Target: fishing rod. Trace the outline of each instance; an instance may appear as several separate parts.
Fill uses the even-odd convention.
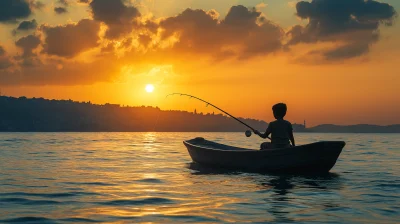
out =
[[[210,106],[209,105],[224,113],[242,124],[249,128],[250,128],[255,134],[256,130],[247,124],[227,112],[216,106],[211,103],[199,98],[192,95],[180,93],[174,93],[167,95],[166,98],[169,96],[173,95],[188,96],[188,97],[196,99],[205,103],[206,103],[206,106]],[[251,132],[247,131],[246,132],[246,136],[249,137],[251,136]]]

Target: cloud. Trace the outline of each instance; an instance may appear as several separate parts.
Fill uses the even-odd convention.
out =
[[[0,22],[11,22],[17,20],[15,19],[25,18],[31,15],[31,11],[30,6],[28,2],[24,0],[1,0],[0,3]]]
[[[148,35],[143,34],[139,35],[138,39],[139,43],[146,47],[151,43],[152,39],[149,35]]]
[[[0,82],[3,85],[18,85],[22,84],[29,85],[80,85],[91,84],[99,82],[111,82],[116,75],[119,74],[121,64],[117,64],[118,60],[112,60],[108,58],[102,58],[90,63],[79,62],[77,61],[48,60],[47,63],[43,63],[36,66],[22,66],[18,69],[14,69],[0,70]]]
[[[68,10],[66,8],[62,7],[55,7],[54,10],[57,14],[63,14],[68,12]]]
[[[0,48],[0,56],[4,56],[5,55],[5,51],[3,47],[1,45]]]
[[[369,48],[368,44],[364,43],[352,43],[350,44],[338,47],[332,50],[328,50],[324,52],[323,52],[325,57],[329,60],[332,59],[334,60],[339,59],[346,59],[359,56],[365,54],[369,52]]]
[[[16,41],[16,46],[24,51],[21,55],[12,57],[18,62],[13,64],[6,56],[4,52],[0,59],[0,82],[3,85],[17,85],[21,84],[30,85],[63,85],[92,84],[98,82],[108,82],[112,81],[114,77],[118,75],[122,65],[117,58],[113,54],[99,55],[88,62],[72,58],[83,52],[94,48],[99,45],[99,36],[100,24],[96,21],[85,19],[75,24],[69,24],[62,26],[41,26],[40,29],[44,36],[43,51],[37,51],[41,49],[40,38],[31,34]]]
[[[45,7],[45,4],[40,1],[38,1],[30,0],[29,3],[32,9],[36,9],[39,10]]]
[[[268,5],[263,2],[256,5],[257,10],[258,9],[266,8]]]
[[[98,46],[99,44],[99,36],[100,24],[94,20],[84,19],[75,24],[69,24],[62,26],[50,27],[46,26],[42,26],[43,31],[46,37],[44,43],[44,48],[43,52],[49,55],[53,55],[68,58],[73,57],[85,51]]]
[[[58,3],[61,4],[66,7],[70,4],[69,3],[67,0],[58,0]]]
[[[187,9],[179,15],[161,21],[160,26],[164,31],[163,36],[165,40],[175,34],[179,39],[173,47],[173,50],[182,53],[192,52],[194,54],[211,54],[215,57],[222,59],[233,56],[240,58],[247,58],[259,55],[264,55],[278,51],[281,47],[281,39],[283,36],[283,31],[279,26],[274,24],[261,15],[261,12],[240,5],[231,7],[228,13],[224,19],[220,21],[208,12],[201,10],[197,10]]]
[[[21,38],[15,43],[17,47],[21,48],[23,51],[23,57],[28,57],[33,56],[33,55],[32,51],[39,46],[41,42],[39,37],[33,35],[29,35]]]
[[[125,5],[123,0],[94,0],[89,4],[93,14],[93,18],[98,21],[104,22],[108,27],[106,33],[106,37],[110,39],[115,39],[119,38],[124,35],[129,33],[133,30],[134,26],[134,19],[140,17],[140,12],[133,6],[129,6]]]
[[[174,65],[174,71],[188,74],[204,66],[215,62],[224,63],[232,63],[228,59],[236,62],[273,54],[277,52],[288,55],[300,55],[296,50],[288,51],[292,48],[302,48],[302,44],[308,44],[306,56],[311,59],[338,60],[350,59],[368,53],[371,44],[379,41],[379,28],[384,24],[390,25],[393,21],[395,13],[389,5],[375,1],[353,0],[334,0],[341,5],[340,10],[328,4],[333,0],[321,0],[309,2],[299,2],[296,6],[298,16],[309,21],[307,26],[294,26],[286,34],[280,26],[267,19],[257,8],[247,8],[241,5],[231,7],[224,17],[214,10],[186,9],[174,16],[160,18],[142,17],[139,11],[124,0],[93,0],[89,5],[94,19],[84,19],[76,23],[55,26],[43,25],[35,32],[41,36],[30,35],[19,39],[15,44],[22,51],[21,55],[9,56],[0,50],[0,83],[7,85],[23,84],[28,85],[61,85],[92,84],[96,82],[110,81],[121,74],[126,67],[132,68],[128,75],[134,74],[140,68],[157,65]]]
[[[8,57],[2,56],[0,56],[0,70],[4,70],[11,67],[13,65],[11,61]]]
[[[262,13],[257,11],[254,9],[249,9],[241,5],[237,5],[239,6],[235,6],[231,7],[223,22],[225,24],[239,26],[242,24],[250,25],[251,26],[255,26],[256,24],[257,18],[259,18],[261,14]]]
[[[110,53],[114,52],[115,48],[116,47],[112,44],[107,44],[105,47],[101,48],[101,52],[104,53]]]
[[[141,14],[132,7],[119,5],[119,11],[112,9],[110,11],[125,12],[109,16],[110,10],[102,11],[92,5],[94,20],[84,19],[77,23],[57,26],[42,25],[38,31],[42,33],[42,43],[29,45],[32,36],[25,37],[18,41],[18,47],[24,51],[23,55],[16,59],[18,63],[14,65],[14,69],[0,72],[0,82],[10,85],[20,84],[37,85],[52,84],[56,85],[91,84],[96,82],[112,80],[114,76],[118,76],[124,66],[145,67],[150,63],[155,64],[171,64],[180,63],[184,68],[177,66],[177,71],[182,71],[191,66],[178,62],[183,59],[191,63],[190,58],[220,60],[228,58],[235,58],[244,59],[260,55],[265,55],[278,51],[282,46],[280,41],[284,34],[281,28],[265,18],[255,8],[249,9],[242,6],[232,7],[225,18],[218,19],[218,14],[215,10],[209,11],[188,9],[177,15],[159,20],[150,19],[142,23],[133,22]],[[119,33],[120,40],[100,39],[100,21],[112,29],[118,24],[129,27],[130,32]],[[89,60],[81,60],[80,54],[90,50],[95,55]],[[165,44],[171,37],[177,39],[170,44]],[[121,18],[130,18],[121,22]]]
[[[8,68],[12,66],[12,63],[8,56],[7,57],[5,49],[1,46],[0,47],[0,70],[3,70]]]
[[[24,21],[20,23],[17,29],[18,30],[22,31],[23,30],[27,30],[36,29],[38,24],[37,23],[35,19],[34,19],[30,21]]]
[[[333,49],[328,49],[319,51],[325,58],[330,60],[345,59],[359,56],[367,53],[371,44],[376,43],[379,39],[379,28],[382,24],[391,25],[396,16],[396,12],[394,8],[388,4],[379,2],[372,0],[314,0],[310,2],[301,1],[296,4],[297,15],[301,18],[310,20],[308,25],[304,27],[299,25],[293,27],[287,34],[291,37],[288,46],[300,43],[332,42],[338,43],[337,47]]]
[[[29,35],[21,38],[15,43],[17,47],[22,48],[23,52],[22,56],[18,56],[14,57],[16,59],[20,66],[25,67],[30,67],[37,66],[41,65],[41,61],[33,51],[34,50],[41,44],[41,41],[39,37],[33,35]]]

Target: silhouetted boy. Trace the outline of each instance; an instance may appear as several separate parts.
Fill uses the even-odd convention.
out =
[[[271,143],[266,142],[261,144],[261,150],[265,149],[276,148],[283,148],[290,147],[290,141],[292,144],[292,146],[295,146],[295,142],[293,134],[293,130],[292,126],[290,122],[283,119],[286,114],[287,110],[287,105],[283,103],[279,103],[272,106],[273,113],[276,120],[269,123],[268,127],[265,133],[263,134],[256,130],[254,133],[265,139],[271,134]]]

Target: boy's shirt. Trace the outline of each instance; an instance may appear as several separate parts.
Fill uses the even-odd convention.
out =
[[[290,144],[289,135],[293,130],[292,125],[290,122],[282,119],[279,119],[269,123],[269,125],[266,131],[271,133],[271,143],[274,145],[281,146],[285,146],[289,144]]]

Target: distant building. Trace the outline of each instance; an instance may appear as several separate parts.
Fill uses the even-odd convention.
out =
[[[118,104],[112,104],[106,103],[104,106],[108,108],[118,108],[121,106]]]

